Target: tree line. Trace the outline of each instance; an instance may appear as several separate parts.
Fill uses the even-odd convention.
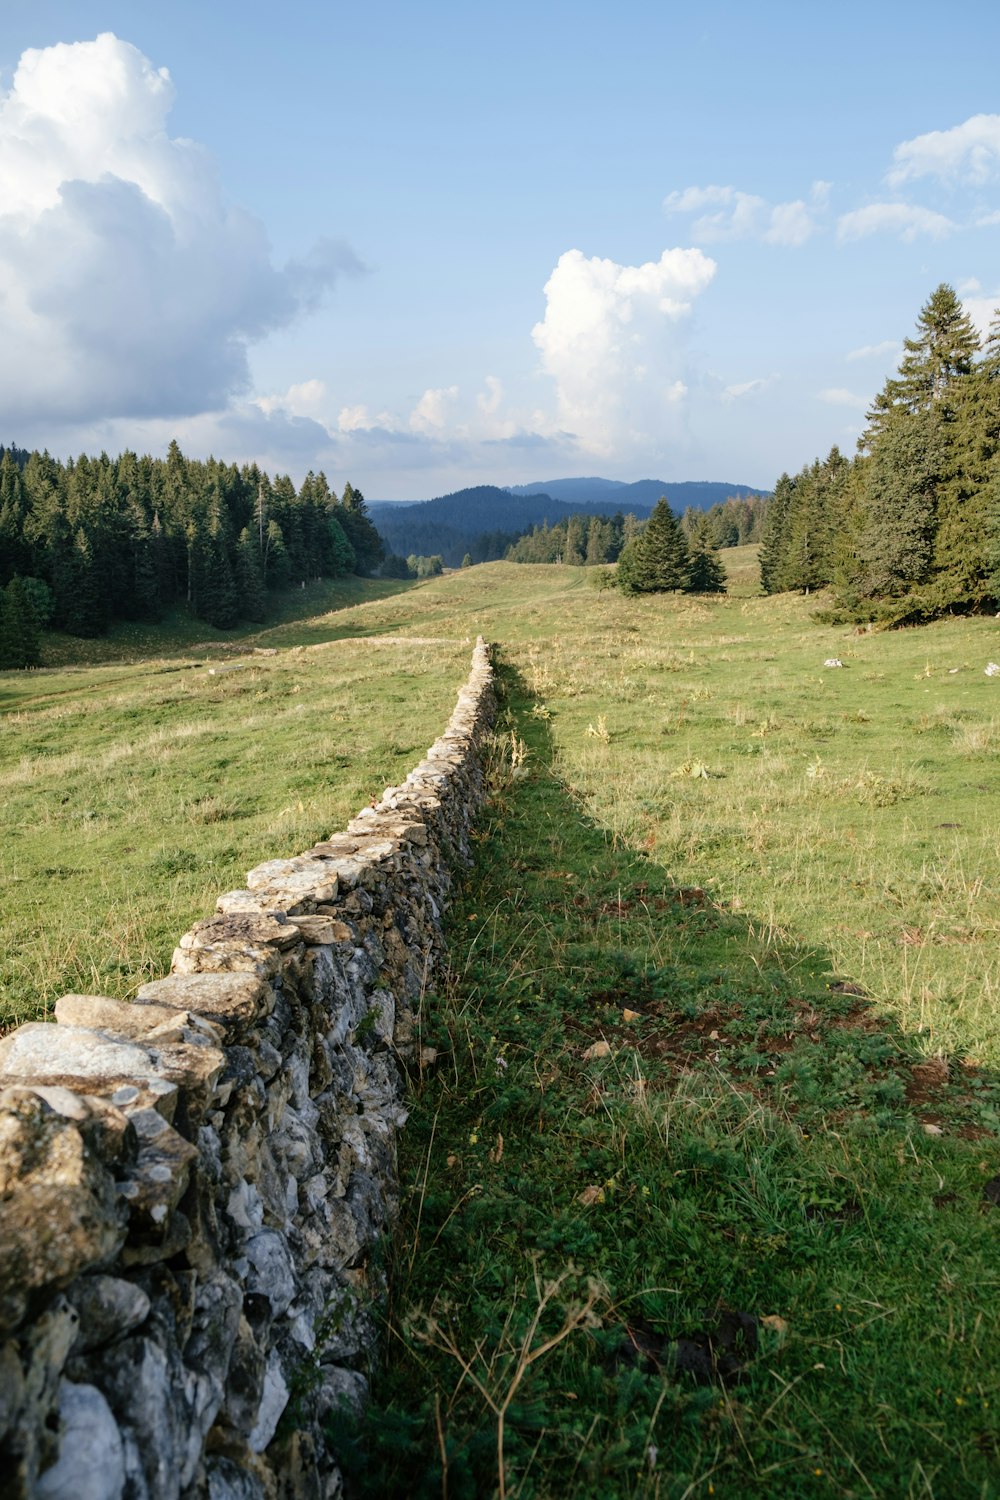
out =
[[[30,665],[16,644],[19,631],[26,631],[30,650],[38,628],[48,625],[81,637],[101,636],[115,620],[157,620],[178,604],[220,630],[266,618],[268,594],[318,578],[376,572],[386,550],[368,515],[363,495],[348,482],[339,499],[323,474],[309,473],[298,490],[288,476],[270,477],[257,466],[187,459],[173,441],[164,460],[127,452],[116,458],[83,456],[63,463],[44,453],[0,448],[0,666]]]
[[[867,425],[852,460],[835,448],[793,476],[782,473],[767,511],[761,539],[760,560],[762,585],[767,594],[832,586],[837,617],[907,623],[951,612],[967,613],[995,607],[1000,597],[1000,309],[982,345],[952,286],[940,284],[920,311],[914,337],[905,339],[903,357],[866,414]]]
[[[547,520],[526,531],[506,549],[506,560],[520,563],[561,563],[572,566],[599,566],[617,561],[627,543],[641,532],[648,523],[631,513],[623,515],[620,511],[612,516],[577,514],[550,525]],[[759,542],[768,503],[766,497],[731,497],[703,511],[688,506],[679,523],[689,547],[716,549]]]

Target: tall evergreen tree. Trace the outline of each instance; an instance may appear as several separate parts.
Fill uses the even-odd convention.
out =
[[[727,592],[726,571],[719,557],[707,516],[703,516],[693,524],[689,539],[689,563],[687,583],[687,591],[694,593],[723,594]]]
[[[796,482],[784,472],[777,482],[763,521],[759,558],[761,585],[766,595],[780,592],[783,587],[782,577],[783,563],[787,548],[787,529]]]
[[[858,542],[858,589],[863,597],[899,598],[926,581],[931,573],[936,527],[936,495],[945,452],[940,414],[932,408],[910,414],[900,413],[883,427],[865,468],[864,519]]]
[[[245,527],[240,534],[237,547],[235,577],[240,616],[252,622],[262,622],[266,614],[266,593],[261,555],[255,537],[251,535],[249,528]]]
[[[41,659],[40,648],[40,634],[35,610],[23,580],[16,575],[4,588],[0,588],[0,670],[22,669],[39,665]]]
[[[619,560],[617,577],[620,589],[629,594],[685,590],[688,584],[689,557],[687,543],[679,522],[665,497],[660,497],[643,531],[627,544]]]
[[[355,552],[355,570],[362,575],[371,574],[377,569],[385,555],[385,549],[383,541],[369,517],[363,494],[347,481],[340,503],[332,511],[346,534]]]

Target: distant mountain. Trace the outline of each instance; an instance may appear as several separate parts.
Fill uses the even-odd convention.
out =
[[[705,511],[733,496],[763,496],[770,492],[745,485],[713,481],[669,482],[651,479],[627,483],[595,477],[560,479],[528,485],[509,487],[512,494],[525,496],[543,492],[578,509],[583,505],[599,504],[639,515],[650,512],[660,497],[665,494],[674,511],[680,514],[689,507]]]
[[[640,517],[648,516],[662,494],[666,494],[673,510],[680,514],[689,506],[705,510],[733,495],[747,496],[762,495],[768,492],[720,482],[683,482],[672,486],[653,479],[630,483],[595,478],[575,480],[558,480],[544,486],[518,486],[505,489],[494,486],[475,486],[422,502],[368,501],[368,512],[390,551],[402,555],[440,555],[447,566],[458,566],[467,552],[475,563],[500,558],[517,537],[544,521],[553,524],[575,514],[633,513]]]

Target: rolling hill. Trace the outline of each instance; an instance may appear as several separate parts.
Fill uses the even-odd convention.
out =
[[[544,521],[553,524],[574,514],[612,514],[617,511],[647,516],[664,493],[679,515],[689,506],[705,510],[733,495],[761,495],[767,492],[747,486],[715,482],[683,482],[672,486],[653,479],[627,484],[608,479],[555,480],[546,486],[475,486],[422,502],[369,501],[368,511],[390,550],[403,556],[440,554],[447,566],[458,566],[467,552],[475,563],[502,557],[507,547],[519,534]]]

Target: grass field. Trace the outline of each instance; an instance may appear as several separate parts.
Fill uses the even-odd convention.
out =
[[[499,643],[505,704],[493,755],[494,804],[451,924],[452,975],[423,1005],[424,1068],[402,1143],[403,1217],[389,1261],[391,1296],[370,1418],[337,1433],[357,1493],[462,1496],[993,1496],[998,1494],[1000,1063],[1000,681],[982,670],[1000,655],[996,620],[952,620],[918,630],[865,635],[813,622],[813,599],[756,597],[752,554],[735,552],[728,599],[626,598],[593,589],[585,570],[489,565],[271,628],[252,643],[279,652],[210,678],[208,657],[2,677],[4,806],[16,836],[3,842],[5,993],[15,1018],[70,987],[125,994],[159,965],[180,931],[256,860],[297,850],[402,774],[444,723],[477,631]]]

